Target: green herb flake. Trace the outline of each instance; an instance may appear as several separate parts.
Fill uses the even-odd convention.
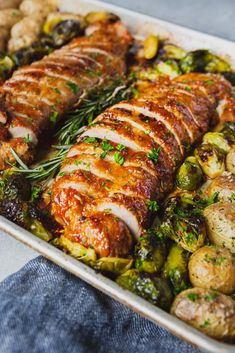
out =
[[[117,152],[115,152],[114,157],[115,162],[120,165],[123,165],[125,161],[124,157],[123,157],[119,151]]]
[[[198,294],[193,292],[187,294],[188,299],[194,302],[196,302],[199,298]]]
[[[66,175],[68,173],[64,172],[60,172],[58,175],[62,177]]]
[[[50,121],[54,124],[56,123],[59,117],[59,113],[56,111],[54,111],[50,117]]]
[[[115,148],[119,151],[126,151],[126,147],[124,145],[120,144]]]
[[[61,91],[56,87],[51,87],[51,88],[55,93],[60,94],[61,94]]]
[[[24,138],[24,142],[27,144],[31,143],[30,142],[30,138],[29,134],[25,137]]]
[[[157,202],[158,201],[152,200],[147,200],[147,204],[149,211],[153,212],[157,212],[160,208],[160,207]]]
[[[35,185],[36,186],[32,186],[31,197],[31,199],[33,203],[37,201],[38,201],[38,200],[40,197],[42,191],[40,187]]]
[[[98,140],[94,137],[86,137],[83,141],[87,144],[96,143],[97,141]]]
[[[153,148],[147,155],[148,158],[153,161],[154,164],[157,164],[159,156],[161,149],[161,147],[157,148]]]
[[[213,85],[215,83],[213,81],[208,79],[209,80],[205,80],[204,82],[209,85]]]
[[[114,149],[112,145],[109,143],[107,139],[106,139],[102,140],[102,141],[100,145],[102,149],[103,151],[105,151],[100,154],[100,158],[103,158],[101,159],[105,158],[105,157],[108,152],[113,150]]]
[[[70,81],[67,81],[66,84],[66,86],[70,88],[70,89],[75,95],[77,93],[79,89],[78,85]]]

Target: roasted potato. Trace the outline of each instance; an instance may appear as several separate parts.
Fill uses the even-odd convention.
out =
[[[235,336],[235,303],[232,298],[223,294],[212,290],[200,288],[191,288],[193,289],[188,289],[180,293],[175,299],[171,308],[171,313],[187,323],[193,326],[208,335],[217,339],[229,341],[234,340]]]
[[[1,10],[0,13],[0,25],[4,28],[10,30],[14,24],[21,20],[23,16],[22,12],[20,10],[11,8],[7,8],[9,9]]]
[[[209,206],[205,208],[204,213],[203,212],[207,226],[207,234],[211,242],[219,246],[228,248],[232,253],[235,253],[235,204],[228,202],[224,202],[222,203],[216,203]]]
[[[217,290],[225,294],[230,294],[235,292],[235,259],[231,252],[225,248],[221,248],[216,246],[204,246],[191,255],[189,262],[189,277],[191,282],[194,287],[208,288],[212,288]]]
[[[235,195],[235,175],[226,172],[216,178],[212,180],[212,181],[206,189],[205,191],[208,197],[213,197],[211,196],[218,192],[218,200],[221,201],[233,201],[233,198],[235,199],[233,195]]]
[[[12,8],[17,8],[19,6],[22,1],[23,0],[1,0],[0,3],[0,10]]]

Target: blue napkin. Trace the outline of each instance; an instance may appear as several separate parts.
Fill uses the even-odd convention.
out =
[[[173,336],[168,332],[136,314],[121,304],[113,300],[79,279],[42,257],[31,261],[17,273],[12,275],[0,284],[0,353],[120,353],[197,353],[198,351]]]

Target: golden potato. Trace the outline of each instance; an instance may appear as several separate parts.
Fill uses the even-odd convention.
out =
[[[198,329],[208,335],[217,339],[229,341],[234,340],[235,336],[235,301],[230,297],[218,292],[212,290],[200,288],[192,288],[179,293],[173,303],[171,309],[171,313],[187,323]]]
[[[234,175],[229,172],[225,172],[224,174],[212,180],[212,181],[209,185],[205,191],[209,198],[213,196],[215,192],[218,192],[218,200],[221,201],[232,201],[233,199],[233,193],[235,196],[235,175]]]
[[[206,207],[204,211],[204,215],[207,227],[207,233],[209,238],[211,242],[219,246],[228,248],[232,253],[235,253],[235,202],[224,202],[222,203],[216,203]]]
[[[194,287],[208,288],[212,288],[217,290],[225,294],[230,294],[235,292],[235,260],[233,256],[230,251],[224,248],[219,248],[215,246],[204,246],[196,251],[190,258],[189,263],[189,277],[191,282]]]

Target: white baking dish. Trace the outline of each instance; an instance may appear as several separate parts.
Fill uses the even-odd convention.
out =
[[[216,353],[235,353],[235,346],[222,343],[208,337],[176,318],[132,293],[121,288],[114,282],[100,274],[98,274],[92,269],[76,260],[49,244],[37,238],[27,231],[17,226],[13,223],[0,216],[0,229],[42,254],[49,259],[115,299],[126,305],[143,316],[165,328],[175,335],[199,348],[205,352]],[[162,37],[170,39],[173,43],[181,45],[188,50],[203,48],[207,48],[222,56],[227,60],[235,67],[235,43],[175,25],[108,4],[93,0],[61,0],[61,10],[72,11],[79,13],[86,13],[90,11],[101,10],[105,10],[116,13],[136,36],[143,36],[149,33],[155,33]]]

